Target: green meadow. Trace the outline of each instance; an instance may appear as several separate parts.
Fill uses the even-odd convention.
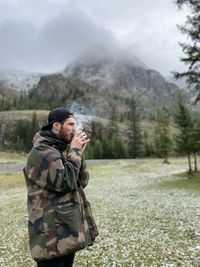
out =
[[[90,182],[86,190],[87,195],[92,205],[93,211],[100,233],[94,246],[83,250],[76,253],[74,267],[113,267],[164,266],[168,267],[179,266],[200,266],[200,225],[199,221],[200,213],[200,173],[190,177],[186,174],[187,166],[187,158],[170,158],[170,165],[162,164],[162,160],[158,159],[114,160],[92,160],[87,162],[90,173]],[[0,211],[0,266],[9,267],[34,267],[35,263],[31,258],[28,245],[26,199],[26,189],[24,180],[21,170],[16,170],[16,163],[21,167],[25,162],[25,156],[17,154],[0,152],[0,198],[1,202]]]

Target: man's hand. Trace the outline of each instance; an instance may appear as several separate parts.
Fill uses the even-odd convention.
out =
[[[87,138],[87,143],[84,144],[81,149],[82,154],[85,150],[87,145],[87,144],[90,140],[88,139]]]
[[[70,147],[73,148],[77,148],[81,150],[81,152],[85,152],[84,151],[87,145],[87,143],[91,140],[87,139],[87,136],[85,132],[79,131],[79,132],[75,134],[71,142]]]

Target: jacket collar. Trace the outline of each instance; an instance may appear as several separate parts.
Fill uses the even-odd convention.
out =
[[[56,134],[49,130],[45,130],[47,131],[41,131],[35,134],[33,141],[35,147],[36,146],[40,144],[48,145],[54,147],[60,151],[65,151],[67,147],[67,144],[59,138]]]

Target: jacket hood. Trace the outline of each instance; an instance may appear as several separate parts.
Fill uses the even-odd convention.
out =
[[[55,134],[51,131],[39,131],[41,132],[37,132],[33,138],[33,147],[35,147],[39,145],[45,145],[52,146],[62,151],[66,150],[67,146],[67,144],[63,141]]]

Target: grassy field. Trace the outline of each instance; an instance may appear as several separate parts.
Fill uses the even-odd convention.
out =
[[[144,160],[110,160],[88,161],[91,179],[86,191],[93,208],[93,212],[97,222],[100,234],[94,246],[76,253],[74,267],[105,267],[164,266],[168,267],[179,266],[200,266],[200,225],[199,221],[200,211],[200,174],[190,177],[185,173],[187,166],[186,158],[177,159],[170,159],[171,165],[161,164],[161,160],[156,159]],[[1,238],[0,249],[0,266],[9,267],[31,267],[36,266],[31,258],[28,246],[26,200],[26,190],[23,176],[21,172],[17,172],[0,176],[0,198],[1,202],[0,213],[0,234]],[[9,155],[7,161],[20,162],[24,161],[24,155],[19,156]],[[0,153],[0,163],[2,157]]]

